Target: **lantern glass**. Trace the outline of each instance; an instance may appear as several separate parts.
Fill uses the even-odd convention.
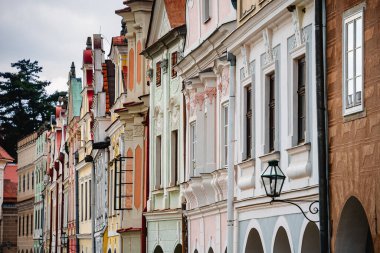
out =
[[[61,238],[61,245],[62,243],[63,247],[66,247],[67,243],[67,240],[68,238],[66,233],[62,233]]]
[[[268,162],[268,166],[261,176],[262,180],[266,193],[267,196],[272,198],[280,196],[283,185],[286,177],[278,165],[278,161],[274,160],[275,161],[270,161]]]

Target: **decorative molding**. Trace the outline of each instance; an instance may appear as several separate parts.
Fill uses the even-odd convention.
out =
[[[306,34],[302,28],[302,24],[303,14],[302,8],[298,6],[294,6],[294,8],[290,8],[292,15],[292,23],[295,37],[294,42],[293,46],[292,44],[292,49],[296,48],[300,46],[305,43],[307,35]]]
[[[142,137],[144,134],[144,126],[142,125],[135,125],[133,131],[133,136],[136,137]]]
[[[205,97],[210,104],[212,104],[213,101],[216,97],[216,87],[207,87],[205,90]]]
[[[133,140],[133,129],[126,129],[125,132],[124,139],[127,140]]]
[[[265,28],[263,31],[263,37],[265,48],[264,62],[264,66],[272,64],[275,61],[276,57],[276,53],[272,48],[272,30]]]

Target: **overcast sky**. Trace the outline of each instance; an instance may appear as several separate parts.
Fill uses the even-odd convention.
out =
[[[109,44],[111,37],[119,35],[121,28],[121,17],[115,14],[115,10],[123,8],[122,0],[21,0],[0,0],[0,72],[9,71],[11,70],[10,64],[22,59],[26,59],[37,60],[43,68],[43,73],[41,73],[41,79],[53,82],[48,88],[48,92],[51,93],[56,90],[67,90],[66,84],[71,62],[74,61],[76,66],[77,76],[83,77],[80,69],[82,64],[82,52],[85,47],[86,38],[96,33],[100,33],[104,36],[103,44],[107,55],[109,51]]]

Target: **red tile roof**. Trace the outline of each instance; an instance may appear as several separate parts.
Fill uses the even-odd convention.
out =
[[[4,190],[3,194],[4,200],[11,198],[14,198],[16,202],[17,200],[17,183],[12,182],[8,179],[5,179],[4,182]]]
[[[16,169],[17,171],[17,164],[12,163],[8,163],[5,167],[4,172],[4,180],[9,180],[17,184],[18,180],[17,175]]]
[[[115,46],[126,46],[128,45],[126,37],[121,35],[122,36],[113,37],[112,40],[112,45]]]
[[[13,158],[7,153],[5,149],[3,149],[0,145],[0,160],[6,160],[12,162],[10,161],[14,161],[14,158]]]
[[[185,20],[186,2],[185,0],[164,0],[165,4],[166,11],[172,29],[180,26],[185,24]]]

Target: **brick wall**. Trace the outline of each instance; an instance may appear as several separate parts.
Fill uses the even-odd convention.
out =
[[[341,212],[348,198],[354,196],[360,201],[364,208],[368,221],[374,243],[375,252],[380,252],[380,235],[376,228],[380,226],[380,177],[380,49],[380,5],[379,0],[367,0],[364,15],[364,102],[365,112],[349,118],[343,117],[342,108],[342,35],[342,16],[343,12],[365,1],[349,0],[327,0],[327,76],[329,131],[330,179],[332,234],[332,252],[334,252],[337,231]]]

